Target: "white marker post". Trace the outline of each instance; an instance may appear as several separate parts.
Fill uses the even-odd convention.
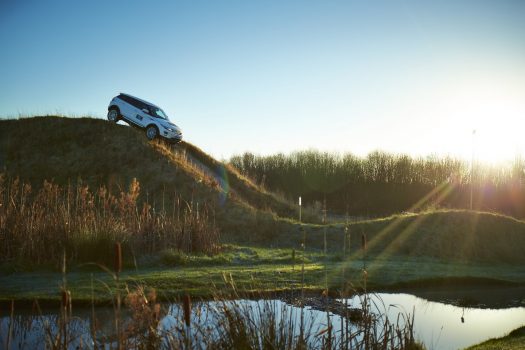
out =
[[[305,232],[301,225],[301,209],[302,205],[301,198],[299,195],[299,222],[300,226],[299,227],[303,232],[302,252],[301,283],[301,304],[300,327],[300,337],[299,341],[302,343],[304,339],[304,287],[305,281],[304,277],[305,271],[304,272],[305,258]]]
[[[301,222],[301,206],[302,208],[301,196],[299,196],[299,203],[298,201],[299,207],[299,222]]]

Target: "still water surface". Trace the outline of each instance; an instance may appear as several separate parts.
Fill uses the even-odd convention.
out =
[[[388,309],[389,319],[394,317],[401,308],[411,313],[415,308],[415,338],[422,340],[428,349],[460,349],[483,341],[491,338],[504,336],[513,330],[525,324],[525,307],[513,307],[496,309],[486,308],[465,308],[439,302],[433,302],[408,294],[392,294],[380,293],[378,295],[385,305],[391,305]]]
[[[411,314],[415,312],[415,338],[422,341],[429,350],[461,349],[493,337],[500,337],[525,324],[525,306],[518,306],[498,308],[461,307],[441,302],[430,301],[410,294],[400,293],[377,293],[370,296],[370,303],[386,314],[391,322],[395,322],[399,314]],[[33,349],[44,348],[44,340],[49,329],[49,324],[55,323],[58,317],[55,310],[44,310],[40,316],[31,311],[19,310],[15,317],[16,322],[12,330],[12,348],[16,349],[20,348]],[[75,308],[74,313],[76,322],[72,326],[77,338],[71,348],[82,343],[83,347],[89,347],[90,341],[91,308]],[[112,308],[96,308],[96,316],[100,323],[98,327],[111,339],[114,327]],[[159,328],[167,330],[181,322],[181,310],[179,304],[170,304]],[[327,320],[326,312],[306,308],[305,316],[315,332],[326,328]],[[10,320],[4,313],[0,319],[0,348],[5,347]],[[276,310],[286,310],[288,316],[300,317],[300,309],[286,304],[279,300],[273,300]],[[341,317],[332,314],[330,318],[335,334],[340,331]],[[244,304],[257,311],[259,304],[269,301],[241,300],[236,303]],[[356,296],[348,300],[349,307],[361,308],[363,297]],[[201,308],[200,318],[202,319],[202,310],[214,306],[212,301]],[[213,324],[213,316],[205,321]]]

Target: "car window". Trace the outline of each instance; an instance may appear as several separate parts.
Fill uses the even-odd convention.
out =
[[[140,105],[140,101],[137,100],[129,96],[125,95],[121,95],[118,97],[128,103],[137,108],[141,108]]]
[[[145,106],[144,103],[141,102],[141,101],[134,99],[133,98],[131,104],[137,108],[141,110],[146,107]]]
[[[162,119],[169,120],[166,114],[159,108],[145,103],[134,98],[130,96],[124,95],[119,95],[119,98],[135,107],[136,108],[140,110],[147,109],[148,113],[150,116]]]
[[[128,103],[130,103],[129,98],[125,95],[119,95],[119,99],[120,99]]]
[[[121,95],[120,97],[121,99],[135,107],[140,109],[139,101],[129,96],[125,95]]]
[[[168,118],[164,112],[159,108],[151,106],[149,106],[150,114],[155,117],[163,119],[168,120]]]

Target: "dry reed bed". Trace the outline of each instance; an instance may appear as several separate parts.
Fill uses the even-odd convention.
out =
[[[153,254],[165,249],[173,248],[188,253],[200,252],[210,254],[215,253],[219,246],[219,232],[212,222],[212,213],[208,205],[184,201],[175,195],[170,199],[169,212],[164,209],[164,202],[160,211],[147,202],[139,203],[140,183],[134,179],[127,190],[115,195],[111,193],[104,187],[93,190],[79,181],[77,185],[62,186],[46,181],[40,189],[33,191],[29,184],[0,175],[0,262],[17,261],[29,261],[33,264],[51,263],[59,267],[65,250],[68,261],[111,263],[113,244],[121,241],[127,256],[134,257],[147,254]]]

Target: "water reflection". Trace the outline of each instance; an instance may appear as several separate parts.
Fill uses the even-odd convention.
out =
[[[503,309],[489,309],[461,307],[436,302],[432,302],[407,294],[387,294],[381,293],[377,295],[388,305],[393,305],[408,310],[415,308],[415,335],[424,342],[428,349],[457,349],[466,347],[494,337],[500,337],[525,324],[525,307],[514,307]],[[393,309],[389,309],[389,314],[393,315]]]
[[[369,296],[370,305],[377,311],[386,315],[390,321],[395,323],[400,313],[404,315],[412,314],[415,309],[415,327],[414,331],[416,338],[422,341],[428,349],[456,349],[475,344],[490,338],[502,336],[525,324],[525,307],[513,307],[502,309],[475,308],[464,307],[430,301],[408,294],[377,293]],[[10,317],[0,318],[0,347],[4,347],[9,336],[13,348],[44,349],[46,343],[63,341],[57,338],[57,330],[58,318],[56,310],[46,310],[40,315],[35,315],[33,311],[15,310],[14,322],[10,322]],[[93,348],[93,343],[91,335],[92,321],[90,308],[78,308],[74,310],[74,316],[70,322],[70,338],[67,343],[72,347]],[[264,313],[268,305],[272,305],[276,315],[275,322],[282,322],[281,318],[287,318],[286,322],[294,322],[297,326],[300,315],[300,309],[278,300],[265,301],[249,300],[237,300],[236,303],[252,313]],[[209,330],[209,334],[220,336],[214,325],[219,321],[216,316],[220,305],[216,302],[194,303],[192,322]],[[181,307],[176,303],[167,306],[158,327],[158,331],[174,339],[181,335],[182,314]],[[114,337],[113,309],[109,308],[96,308],[97,339],[106,344],[113,343]],[[305,319],[312,334],[320,333],[327,325],[327,316],[325,312],[306,307]],[[331,313],[330,317],[333,333],[337,336],[346,326],[346,321],[337,315]],[[347,300],[350,308],[361,308],[363,297],[356,296]],[[299,329],[294,328],[294,334],[298,335]],[[312,338],[312,342],[321,340]]]

